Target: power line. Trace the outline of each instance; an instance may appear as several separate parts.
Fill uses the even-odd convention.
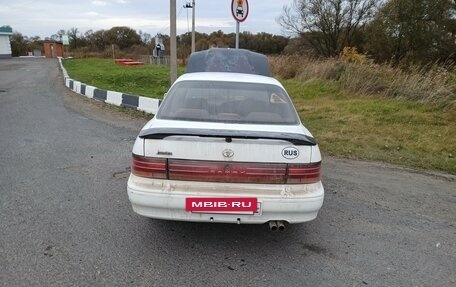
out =
[[[170,27],[169,22],[168,24],[164,26],[160,29],[158,33],[160,34],[164,34],[166,30],[167,31],[168,31]],[[182,13],[184,9],[182,6],[181,6],[178,13],[177,14],[177,18],[180,17],[180,16]]]

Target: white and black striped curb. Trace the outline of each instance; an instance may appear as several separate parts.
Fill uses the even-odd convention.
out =
[[[60,67],[61,67],[66,87],[67,87],[73,91],[89,98],[95,99],[106,103],[118,106],[131,108],[153,114],[157,114],[156,113],[161,102],[160,99],[151,98],[128,94],[112,91],[99,89],[99,88],[71,79],[68,74],[62,63],[62,58],[59,58]]]

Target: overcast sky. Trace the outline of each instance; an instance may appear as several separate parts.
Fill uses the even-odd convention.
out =
[[[75,0],[71,1],[63,0],[0,0],[0,26],[9,25],[15,30],[26,36],[33,36],[37,35],[42,38],[49,37],[61,29],[67,30],[73,27],[77,28],[82,32],[89,30],[109,29],[114,26],[128,26],[136,30],[141,30],[152,35],[158,33],[169,34],[169,0]],[[206,33],[221,30],[226,33],[235,32],[235,22],[231,14],[231,0],[196,0],[196,31]],[[245,22],[241,23],[241,31],[249,31],[253,33],[264,32],[275,34],[283,34],[281,27],[277,24],[276,19],[281,13],[283,5],[292,3],[292,0],[249,0],[250,12]],[[177,10],[177,22],[178,34],[185,33],[191,25],[191,9],[185,9],[181,7],[188,1],[182,0],[176,0]],[[187,10],[189,20],[187,22]]]

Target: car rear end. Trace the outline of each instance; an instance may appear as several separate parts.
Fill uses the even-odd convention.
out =
[[[161,219],[188,221],[259,224],[269,222],[279,222],[298,223],[313,220],[323,204],[324,190],[321,181],[321,156],[318,146],[307,129],[303,127],[286,93],[278,82],[270,78],[261,76],[244,76],[242,80],[238,77],[222,73],[201,73],[180,78],[170,91],[156,117],[143,128],[134,145],[132,160],[132,171],[128,183],[128,194],[134,211],[143,216]]]

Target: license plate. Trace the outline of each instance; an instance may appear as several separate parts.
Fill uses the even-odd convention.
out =
[[[205,213],[215,213],[238,214],[259,214],[259,204],[257,198],[244,198],[246,197],[238,198],[220,198],[198,197],[193,197],[189,198],[186,198],[186,212]]]

